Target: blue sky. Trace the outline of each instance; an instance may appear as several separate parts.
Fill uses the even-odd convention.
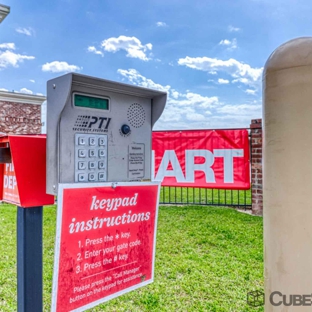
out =
[[[168,91],[168,101],[164,114],[157,123],[155,129],[229,128],[248,127],[251,119],[261,117],[262,83],[262,73],[264,65],[269,56],[279,45],[293,38],[312,35],[311,0],[163,0],[152,1],[100,0],[66,0],[40,1],[0,0],[1,4],[11,6],[11,13],[0,25],[0,90],[4,90],[34,94],[46,94],[46,81],[71,71],[106,79]]]

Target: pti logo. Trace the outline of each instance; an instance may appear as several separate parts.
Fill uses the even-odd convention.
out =
[[[255,290],[247,293],[247,304],[253,307],[256,307],[263,306],[265,301],[265,297],[263,292],[259,290]]]
[[[87,131],[91,131],[91,130],[95,131],[98,130],[103,131],[107,131],[111,120],[111,118],[105,117],[101,117],[85,115],[79,115],[76,121],[74,126],[74,130]]]

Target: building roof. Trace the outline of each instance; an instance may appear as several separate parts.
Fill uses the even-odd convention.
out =
[[[18,103],[31,104],[40,105],[46,100],[46,96],[37,95],[33,95],[21,93],[4,91],[0,91],[0,101],[6,101]]]

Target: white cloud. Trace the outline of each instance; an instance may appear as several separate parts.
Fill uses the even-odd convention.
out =
[[[165,27],[168,25],[164,22],[158,22],[156,23],[157,27]]]
[[[101,55],[103,57],[104,55],[102,51],[98,50],[93,46],[89,46],[88,48],[88,52],[95,53],[93,54]]]
[[[245,91],[247,94],[254,95],[256,94],[256,90],[250,89],[246,89]]]
[[[220,78],[218,80],[219,85],[220,84],[229,84],[229,80]]]
[[[219,45],[222,45],[227,46],[228,51],[229,50],[233,50],[237,48],[238,47],[237,44],[237,40],[235,37],[232,41],[227,39],[221,40],[219,43]]]
[[[264,68],[254,68],[247,64],[238,61],[232,58],[224,61],[216,58],[202,57],[187,57],[178,59],[178,64],[184,66],[201,71],[205,71],[210,74],[213,73],[224,72],[228,74],[234,78],[233,82],[239,82],[246,85],[251,86],[255,88],[259,88],[261,81],[261,76]]]
[[[233,25],[229,25],[228,27],[228,31],[231,32],[237,32],[241,30],[240,28],[232,26]]]
[[[28,36],[32,36],[34,34],[34,30],[30,27],[26,28],[18,27],[17,29],[16,27],[16,32],[20,33],[21,34],[27,35]]]
[[[25,60],[32,60],[36,58],[34,56],[30,56],[18,54],[14,52],[15,48],[15,44],[13,43],[3,43],[1,44],[0,45],[0,69],[6,68],[10,66],[17,67],[19,66],[19,63],[21,63]]]
[[[118,69],[118,71],[117,72],[127,79],[133,84],[148,88],[155,89],[161,91],[167,92],[169,91],[171,87],[169,85],[165,86],[156,83],[140,74],[137,70],[133,69],[126,70]]]
[[[225,128],[223,129],[230,128],[248,128],[250,125],[251,119],[261,118],[262,114],[262,105],[261,101],[254,101],[247,104],[243,104],[231,105],[227,104],[216,107],[212,115],[208,117],[206,123],[208,124],[208,128]]]
[[[160,128],[174,129],[175,125],[179,124],[185,120],[187,119],[185,115],[193,114],[195,110],[189,107],[182,107],[175,105],[170,101],[170,97],[169,97],[164,111],[162,115],[160,120],[157,122],[158,126],[161,124]]]
[[[161,117],[154,127],[158,130],[187,129],[212,129],[238,128],[249,127],[251,119],[257,118],[261,117],[261,110],[262,106],[260,102],[255,101],[249,104],[245,104],[231,105],[221,102],[217,96],[213,96],[209,97],[186,90],[185,92],[180,92],[168,85],[164,86],[157,83],[152,80],[141,75],[137,70],[133,69],[125,70],[119,68],[118,73],[122,75],[124,79],[126,79],[133,84],[145,87],[156,89],[162,91],[166,91],[168,95],[165,109]]]
[[[219,100],[217,96],[207,97],[187,90],[183,93],[179,92],[168,85],[164,86],[156,83],[152,80],[145,77],[136,70],[132,69],[127,70],[119,69],[118,72],[120,74],[126,79],[133,84],[166,92],[168,93],[167,102],[164,112],[160,120],[157,124],[157,128],[162,129],[178,128],[182,127],[185,128],[184,123],[186,119],[191,125],[191,122],[200,122],[206,120],[206,116],[211,113],[206,109],[213,109],[215,106],[220,105]]]
[[[173,89],[172,88],[171,93],[172,97],[175,99],[176,99],[180,96],[179,92]]]
[[[218,104],[218,97],[214,96],[212,97],[208,97],[202,96],[198,94],[187,91],[183,94],[178,92],[169,85],[164,86],[156,83],[152,80],[147,78],[140,74],[137,70],[133,69],[126,70],[118,69],[118,73],[120,74],[133,84],[148,88],[155,89],[160,91],[167,92],[171,103],[176,104],[180,106],[187,106],[198,105],[199,107],[206,108]]]
[[[33,83],[35,83],[35,80],[31,79],[29,81]]]
[[[143,45],[139,39],[135,37],[119,36],[118,38],[114,37],[104,40],[101,45],[105,51],[112,52],[114,53],[120,50],[124,50],[128,53],[127,54],[126,56],[132,58],[137,58],[146,61],[150,60],[146,54],[147,50],[152,50],[152,44],[150,43]]]
[[[30,90],[26,88],[21,88],[19,92],[21,93],[28,94],[32,94],[34,93]]]
[[[219,43],[219,45],[230,45],[231,43],[231,41],[227,39],[223,39],[225,40],[221,40]]]
[[[41,93],[36,93],[36,95],[43,96],[45,95]]]
[[[13,43],[4,43],[0,44],[0,49],[15,50],[15,44]]]
[[[232,80],[232,83],[238,83],[239,82],[243,84],[248,84],[249,81],[248,78],[240,78]]]
[[[188,91],[187,90],[185,94],[180,94],[179,98],[177,99],[171,99],[171,102],[180,106],[196,106],[200,108],[205,108],[213,107],[219,104],[219,100],[217,96],[210,97],[199,95],[201,94],[193,93]]]
[[[193,121],[202,121],[206,119],[206,117],[204,115],[196,113],[189,113],[191,114],[187,114],[186,117],[188,120]]]
[[[55,61],[48,63],[42,65],[42,71],[47,72],[59,73],[60,72],[75,72],[81,70],[82,68],[75,65],[70,65],[66,62]]]
[[[261,114],[254,117],[248,116],[241,116],[223,115],[221,116],[216,114],[212,114],[203,124],[202,122],[203,126],[202,128],[207,129],[223,129],[244,128],[249,128],[251,121],[251,119],[256,118],[261,118]]]
[[[217,112],[220,113],[231,115],[247,116],[261,116],[262,105],[258,103],[254,104],[250,104],[230,105],[226,105],[217,108]]]
[[[8,91],[8,90],[4,88],[0,88],[0,91]]]

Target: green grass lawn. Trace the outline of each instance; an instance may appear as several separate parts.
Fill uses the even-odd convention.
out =
[[[248,291],[263,289],[263,263],[262,218],[240,213],[230,208],[203,206],[187,206],[183,207],[160,207],[158,222],[155,275],[155,283],[129,293],[90,310],[93,311],[171,311],[264,311],[263,307],[257,308],[251,308],[246,303],[246,295]],[[16,311],[16,207],[6,204],[1,204],[0,212],[0,311]],[[44,207],[44,311],[50,311],[56,214],[55,206]]]

